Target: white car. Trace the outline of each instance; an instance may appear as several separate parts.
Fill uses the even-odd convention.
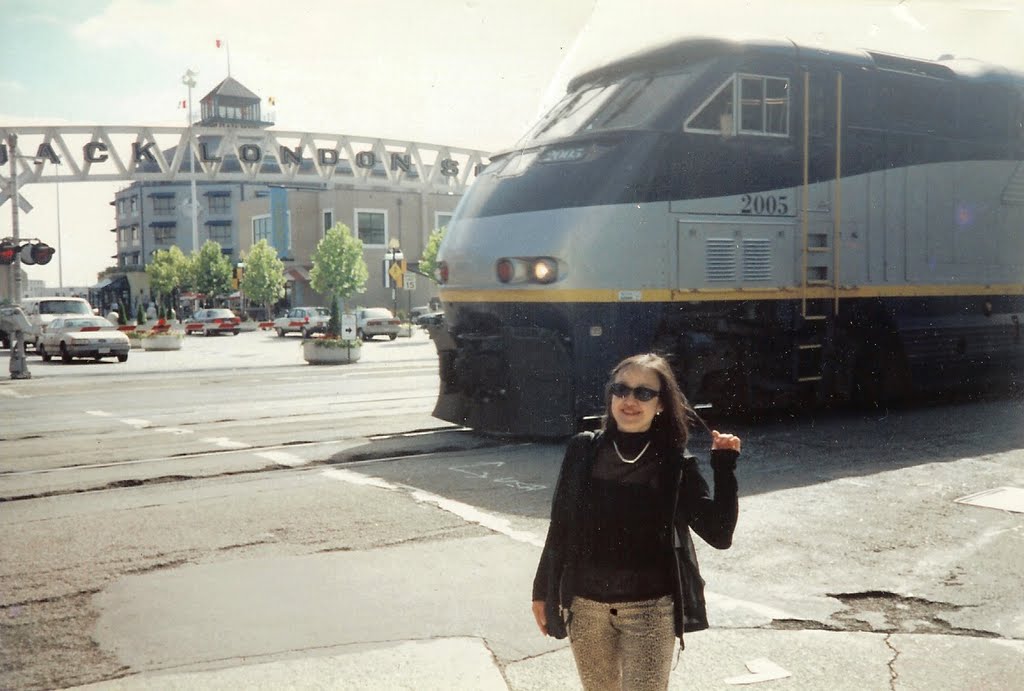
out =
[[[231,310],[222,308],[207,308],[198,310],[192,317],[186,320],[184,326],[185,335],[194,334],[201,334],[205,336],[216,334],[230,333],[237,336],[240,331],[240,320]]]
[[[74,297],[37,297],[33,298],[25,298],[21,301],[20,305],[32,327],[31,332],[25,334],[26,344],[32,344],[37,350],[41,337],[52,321],[60,317],[85,317],[94,315],[92,308],[85,299]]]
[[[330,317],[330,311],[323,307],[296,307],[289,310],[285,315],[274,320],[273,327],[279,337],[283,337],[288,333],[301,333],[303,338],[307,338],[314,333],[325,333]]]
[[[127,361],[130,348],[128,337],[105,318],[97,316],[86,317],[59,317],[50,322],[37,341],[36,349],[44,361],[50,361],[53,356],[59,355],[64,363],[70,363],[73,358],[91,358],[99,360],[105,357],[116,357],[119,362]]]
[[[366,308],[357,310],[357,337],[364,341],[371,340],[374,336],[381,335],[386,336],[392,340],[396,339],[400,329],[401,322],[387,308]]]

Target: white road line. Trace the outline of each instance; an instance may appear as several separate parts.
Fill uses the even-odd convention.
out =
[[[378,487],[384,489],[410,491],[412,497],[419,502],[432,504],[469,522],[476,524],[520,542],[543,548],[544,540],[533,533],[513,529],[508,520],[486,512],[470,505],[411,487],[395,485],[384,480],[345,469],[327,469],[323,471],[324,476],[358,485]]]
[[[284,451],[266,451],[253,454],[259,457],[269,460],[280,465],[295,467],[308,464],[311,461],[302,458],[294,454]]]
[[[770,606],[737,598],[708,590],[706,594],[707,599],[716,609],[739,610],[751,611],[768,619],[792,619],[797,617],[793,613],[784,611]]]
[[[124,418],[119,420],[121,423],[140,429],[151,426],[152,424],[149,420],[141,419],[128,418]]]
[[[370,486],[391,490],[397,490],[402,489],[398,486],[387,482],[379,478],[365,475],[348,470],[342,469],[327,469],[322,471],[325,476],[357,485]]]
[[[202,438],[201,441],[208,443],[214,444],[222,448],[237,449],[249,447],[249,445],[245,443],[232,440],[226,437],[207,438]]]
[[[153,432],[162,433],[166,433],[178,435],[192,434],[195,432],[191,430],[178,427],[159,427],[151,429]]]
[[[544,547],[544,539],[539,537],[532,532],[516,530],[512,528],[508,520],[480,510],[470,505],[416,489],[412,494],[413,498],[421,502],[430,503],[463,519],[509,537],[514,540],[540,548]]]
[[[86,415],[87,414],[99,417],[111,417],[112,413],[100,410],[90,410],[86,411]]]
[[[0,389],[0,395],[9,396],[7,397],[22,399],[27,398],[31,398],[31,396],[22,393],[16,390]]]

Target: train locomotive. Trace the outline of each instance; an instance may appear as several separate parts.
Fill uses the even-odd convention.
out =
[[[1002,67],[952,58],[929,61],[870,51],[841,51],[773,41],[731,41],[703,38],[677,41],[583,73],[569,83],[566,95],[514,147],[493,157],[455,211],[437,256],[445,319],[432,333],[439,355],[441,388],[434,416],[490,433],[547,437],[568,435],[603,410],[607,373],[622,357],[651,350],[668,355],[690,401],[728,410],[896,400],[912,393],[1017,380],[1024,369],[1024,76]]]

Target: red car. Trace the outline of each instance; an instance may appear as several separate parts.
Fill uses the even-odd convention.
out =
[[[207,336],[214,334],[230,333],[237,335],[240,329],[240,319],[229,309],[212,308],[199,310],[185,322],[184,329],[186,334],[201,334]]]

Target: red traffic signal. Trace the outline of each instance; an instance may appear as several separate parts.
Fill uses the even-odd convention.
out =
[[[49,263],[55,252],[54,248],[44,243],[38,242],[30,245],[30,255],[33,263],[39,265],[45,265]]]
[[[11,265],[19,256],[21,263],[28,265],[44,265],[50,262],[55,252],[54,248],[44,243],[37,241],[19,245],[8,239],[0,240],[0,265]]]
[[[0,243],[0,265],[9,265],[13,263],[19,250],[19,247],[8,240],[2,240]]]

